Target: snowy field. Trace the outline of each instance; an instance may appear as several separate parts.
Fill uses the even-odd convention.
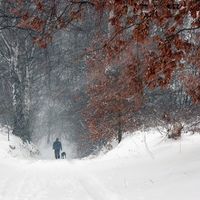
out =
[[[29,157],[29,150],[33,147],[24,146],[19,139],[14,136],[10,136],[10,141],[7,140],[6,130],[0,129],[0,200],[200,200],[200,134],[190,135],[185,133],[180,140],[173,141],[171,140],[163,140],[163,136],[155,131],[143,132],[128,137],[122,141],[122,143],[106,154],[93,159],[87,158],[80,160],[54,160],[52,149],[41,149],[42,155],[37,158]]]

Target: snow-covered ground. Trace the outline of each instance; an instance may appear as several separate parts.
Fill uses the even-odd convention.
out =
[[[155,131],[143,132],[125,138],[122,143],[106,154],[93,159],[87,158],[80,160],[54,160],[52,149],[41,149],[42,155],[34,158],[29,156],[32,147],[24,146],[18,138],[14,136],[10,135],[10,141],[7,140],[7,135],[3,129],[0,130],[0,200],[200,200],[200,134],[190,135],[185,133],[180,140],[173,141],[171,140],[163,140],[163,137]]]

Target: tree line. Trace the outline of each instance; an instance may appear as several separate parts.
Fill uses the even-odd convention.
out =
[[[99,1],[95,0],[51,0],[47,1],[17,0],[13,1],[3,0],[0,5],[0,55],[1,59],[0,66],[1,95],[0,99],[1,123],[12,127],[13,133],[26,141],[38,141],[45,137],[48,144],[58,135],[74,147],[75,156],[82,157],[90,154],[114,138],[120,142],[124,133],[144,127],[157,126],[165,126],[168,132],[174,128],[170,127],[176,123],[184,123],[191,124],[198,116],[200,95],[199,72],[199,33],[200,23],[199,12],[200,2],[195,0],[191,1],[143,0],[138,1],[128,0]]]

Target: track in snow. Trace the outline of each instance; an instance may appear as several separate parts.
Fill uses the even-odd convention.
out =
[[[100,180],[100,179],[96,174],[87,172],[87,169],[82,169],[71,164],[66,160],[37,160],[39,161],[34,161],[15,163],[12,167],[10,164],[7,168],[7,171],[4,177],[1,178],[0,185],[0,200],[41,200],[45,199],[50,200],[56,200],[54,199],[64,200],[118,200],[118,196],[109,191]]]

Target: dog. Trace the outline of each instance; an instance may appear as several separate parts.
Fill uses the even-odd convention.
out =
[[[64,152],[61,153],[61,158],[64,159],[65,158],[66,160],[66,153]]]

